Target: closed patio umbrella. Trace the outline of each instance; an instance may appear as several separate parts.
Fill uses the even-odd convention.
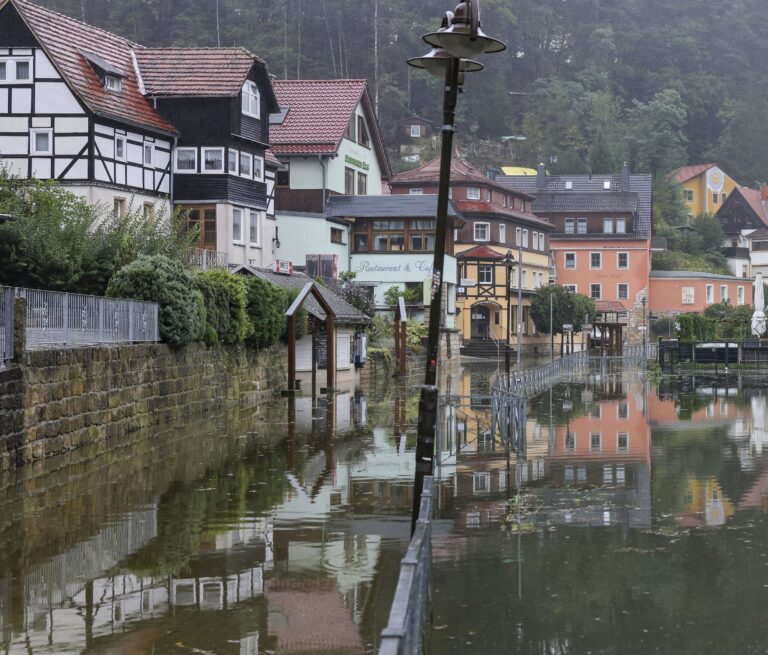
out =
[[[766,317],[764,312],[765,306],[762,273],[757,273],[755,282],[754,301],[754,310],[751,323],[752,334],[756,336],[761,337],[766,332]]]

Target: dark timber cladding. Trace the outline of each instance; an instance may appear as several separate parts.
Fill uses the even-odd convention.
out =
[[[0,42],[4,47],[19,48],[32,48],[39,47],[37,40],[22,19],[16,9],[12,4],[8,3],[0,9]]]

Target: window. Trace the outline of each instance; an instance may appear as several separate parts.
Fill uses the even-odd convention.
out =
[[[575,232],[575,220],[573,219],[565,219],[564,226],[564,232],[567,234],[574,234]]]
[[[520,246],[522,242],[522,229],[518,227],[515,232],[515,244],[516,246]]]
[[[367,195],[367,175],[362,173],[357,172],[357,195]]]
[[[358,116],[357,119],[358,143],[366,148],[370,148],[370,142],[365,120],[363,116]]]
[[[601,406],[599,404],[595,403],[591,406],[590,415],[592,418],[596,418],[598,419],[602,418]]]
[[[590,297],[595,300],[601,300],[601,284],[592,283],[590,286]]]
[[[706,303],[711,305],[714,301],[714,289],[713,285],[709,284],[707,285],[706,286]]]
[[[154,145],[151,143],[145,143],[143,147],[144,156],[143,158],[145,166],[153,166],[153,161]]]
[[[473,473],[473,492],[476,493],[486,492],[490,491],[490,472],[482,472],[480,473]]]
[[[408,191],[410,195],[423,195],[423,189],[421,188],[412,188]]]
[[[498,226],[499,234],[499,241],[502,245],[506,243],[506,227],[503,223]]]
[[[545,251],[546,249],[545,235],[543,233],[539,233],[539,250],[541,251]]]
[[[332,243],[343,244],[343,230],[339,228],[331,228],[331,235],[330,233]]]
[[[617,417],[622,420],[626,420],[628,417],[628,404],[625,400],[617,405]]]
[[[260,118],[260,97],[257,85],[251,81],[246,81],[242,88],[242,113],[256,118]]]
[[[624,270],[628,269],[628,252],[618,252],[617,255],[617,268]]]
[[[114,143],[114,159],[121,161],[126,161],[126,137],[124,136],[116,135]]]
[[[258,156],[254,156],[253,160],[254,164],[254,179],[260,181],[264,181],[264,161],[263,157]]]
[[[421,125],[416,124],[412,124],[411,126],[410,124],[410,136],[413,138],[420,138],[421,136]]]
[[[573,188],[573,181],[571,180],[566,180],[565,183],[565,189],[568,190],[572,190]]]
[[[349,167],[345,167],[345,195],[354,195],[355,189],[355,171]]]
[[[202,148],[203,172],[210,173],[220,173],[224,172],[224,148]]]
[[[595,451],[599,451],[601,448],[601,433],[590,433],[590,446],[591,450]]]
[[[373,221],[373,232],[374,250],[378,252],[399,252],[404,251],[404,221],[400,220],[384,220],[382,221]]]
[[[239,152],[239,161],[240,175],[245,177],[252,178],[252,157],[249,153],[243,152]]]
[[[576,293],[577,291],[577,285],[575,284],[567,284],[563,285],[563,289],[564,288],[566,292],[572,293]]]
[[[234,175],[238,175],[238,162],[239,156],[238,151],[230,148],[228,151],[228,172]]]
[[[369,247],[368,244],[368,234],[364,233],[355,233],[353,236],[353,241],[354,251],[359,252],[368,252]]]
[[[104,85],[107,90],[114,92],[120,92],[122,87],[122,81],[120,77],[113,75],[106,74],[104,80]]]
[[[32,58],[2,58],[0,61],[0,83],[19,83],[30,82],[32,78]]]
[[[564,269],[576,269],[576,252],[566,252],[564,255]]]
[[[233,243],[242,243],[242,216],[243,210],[238,208],[233,208],[232,230],[233,238]]]
[[[490,241],[490,224],[488,223],[474,222],[474,241]]]
[[[435,220],[414,220],[409,224],[410,246],[410,251],[430,251],[434,250],[435,238]]]
[[[494,267],[491,265],[478,265],[478,284],[494,284]]]
[[[155,216],[155,207],[154,203],[149,202],[145,202],[143,205],[143,218],[146,220],[152,220]]]
[[[611,218],[603,218],[603,233],[613,233],[614,229],[614,220]]]
[[[249,210],[249,242],[252,247],[260,247],[261,225],[261,212],[254,210]]]
[[[113,203],[113,214],[115,218],[120,218],[125,216],[126,201],[125,198],[115,197]]]
[[[737,289],[737,305],[744,305],[745,303],[745,288],[742,286],[738,286]]]
[[[603,190],[610,190],[611,188],[611,184],[610,180],[604,180],[603,183]]]
[[[623,283],[619,283],[617,286],[617,300],[628,300],[628,284]]]
[[[197,168],[197,148],[177,148],[175,151],[175,170],[178,172],[196,172]]]
[[[522,233],[522,245],[524,248],[528,248],[528,230],[523,228]]]
[[[52,155],[53,137],[52,129],[48,128],[38,129],[40,128],[30,130],[30,154],[35,155]]]
[[[355,141],[355,116],[350,118],[350,119],[345,129],[344,138],[345,138],[351,141]],[[350,193],[346,195],[351,195]]]
[[[726,285],[721,285],[720,288],[720,302],[723,303],[728,301],[728,289]]]
[[[467,200],[480,200],[481,195],[480,194],[480,188],[476,187],[467,187]]]
[[[574,432],[566,432],[564,440],[564,446],[566,450],[575,450],[576,444],[576,437]]]
[[[719,198],[719,196],[717,192],[713,192],[712,195],[713,204],[718,204]]]
[[[685,189],[683,191],[683,196],[685,201],[688,202],[693,202],[694,197],[694,193],[693,190]]]
[[[623,451],[628,451],[628,433],[624,432],[617,433],[617,446],[618,450]]]
[[[276,185],[279,187],[290,187],[290,168],[289,164],[281,164],[278,168],[277,172],[276,181]]]
[[[522,273],[522,288],[527,290],[528,286],[527,273],[529,273],[525,270],[523,270]]]
[[[577,224],[577,233],[580,234],[586,234],[587,232],[587,220],[585,219],[578,219]]]
[[[532,249],[534,250],[538,250],[539,248],[539,233],[533,230],[532,235]]]
[[[602,254],[599,252],[590,252],[590,269],[602,269]]]
[[[626,232],[626,219],[622,218],[617,218],[616,221],[616,233],[619,234],[625,234]]]

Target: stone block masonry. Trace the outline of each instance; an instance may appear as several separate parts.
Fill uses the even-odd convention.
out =
[[[193,344],[178,351],[161,344],[88,347],[60,350],[26,351],[18,364],[0,371],[0,471],[85,446],[104,445],[108,440],[134,431],[217,414],[230,406],[257,407],[275,395],[285,385],[287,357],[286,348],[281,344],[257,353],[243,345],[208,348],[202,344]]]

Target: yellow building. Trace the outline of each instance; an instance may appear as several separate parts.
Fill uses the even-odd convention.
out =
[[[681,185],[684,199],[690,215],[695,216],[702,214],[714,214],[720,209],[727,198],[739,184],[725,173],[714,163],[683,166],[671,174],[672,180]]]

